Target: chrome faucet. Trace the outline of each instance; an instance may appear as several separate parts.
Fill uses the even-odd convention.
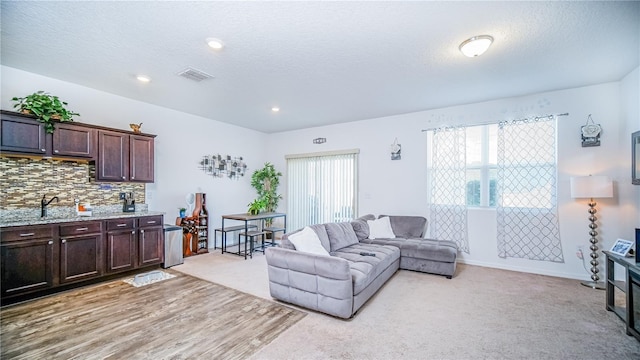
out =
[[[41,202],[41,217],[46,217],[47,215],[47,209],[46,207],[54,200],[56,200],[57,203],[59,200],[57,196],[55,196],[48,201],[46,201],[46,195],[47,194],[43,195]]]

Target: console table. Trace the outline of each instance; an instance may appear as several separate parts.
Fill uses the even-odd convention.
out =
[[[248,213],[226,215],[222,215],[222,225],[221,232],[223,233],[222,240],[221,252],[224,254],[226,252],[241,256],[245,256],[246,260],[246,253],[241,252],[240,247],[240,242],[238,245],[238,252],[231,252],[227,250],[226,241],[226,234],[225,230],[233,228],[234,230],[238,230],[238,227],[246,233],[248,233],[250,228],[255,227],[248,223],[252,221],[257,221],[281,217],[284,219],[284,228],[286,229],[286,213],[268,212],[264,213],[260,213],[256,215],[246,214]],[[244,222],[244,226],[225,227],[225,220],[231,220],[240,221]]]
[[[640,341],[640,263],[636,263],[634,258],[627,258],[607,251],[603,251],[606,257],[606,270],[607,274],[606,287],[606,309],[613,312],[625,322],[626,331],[627,335],[631,335]],[[625,307],[615,306],[615,290],[616,288],[622,291],[625,295]],[[624,268],[624,280],[615,280],[615,273],[614,268],[616,263],[620,265]]]

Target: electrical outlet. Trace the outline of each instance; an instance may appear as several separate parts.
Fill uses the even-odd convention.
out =
[[[126,196],[126,193],[122,192],[119,193],[119,198],[120,200],[124,200]]]
[[[576,255],[578,259],[583,259],[584,257],[583,247],[582,245],[578,245],[577,247],[576,245]]]

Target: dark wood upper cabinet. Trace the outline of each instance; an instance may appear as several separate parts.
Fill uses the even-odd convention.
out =
[[[97,142],[97,133],[95,129],[66,123],[61,123],[56,125],[55,130],[52,136],[52,152],[54,156],[66,156],[88,158],[94,158],[96,154]]]
[[[23,116],[18,114],[7,114],[3,112],[0,128],[1,136],[0,150],[4,152],[12,152],[30,154],[36,154],[45,155],[47,151],[45,128],[43,124],[30,117]]]
[[[101,181],[124,182],[154,182],[154,137],[150,135],[133,135],[103,130],[98,131],[98,158],[96,162],[96,180]]]
[[[110,181],[121,182],[129,180],[129,135],[123,133],[101,130],[98,133],[98,158],[96,162],[96,179],[100,181]]]
[[[55,128],[52,134],[46,133],[44,125],[33,116],[3,110],[0,125],[0,152],[17,156],[30,156],[38,155],[46,158],[73,159],[78,160],[95,161],[95,177],[96,181],[121,182],[135,182],[150,183],[154,182],[154,141],[155,135],[138,133],[88,124],[71,122],[55,123]]]
[[[152,137],[134,135],[130,135],[130,181],[137,182],[154,182],[154,138]]]

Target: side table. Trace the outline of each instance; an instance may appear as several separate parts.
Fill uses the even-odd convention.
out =
[[[633,336],[640,341],[640,264],[636,263],[634,258],[627,258],[607,251],[603,251],[606,257],[606,270],[607,274],[606,285],[606,309],[613,312],[625,322],[626,331],[627,335]],[[616,306],[615,301],[615,289],[617,288],[625,294],[625,307]],[[624,269],[624,280],[615,280],[615,263],[621,265]]]

